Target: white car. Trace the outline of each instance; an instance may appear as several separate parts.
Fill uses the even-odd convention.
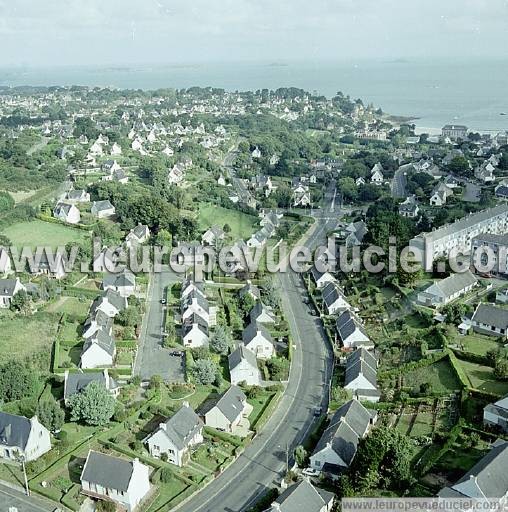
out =
[[[302,472],[304,475],[314,477],[319,476],[320,472],[310,467],[309,468],[305,468]]]

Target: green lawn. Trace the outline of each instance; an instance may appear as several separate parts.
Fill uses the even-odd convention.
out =
[[[508,393],[508,382],[498,381],[493,374],[493,369],[490,367],[462,360],[459,359],[458,361],[469,379],[471,383],[472,387],[488,392],[497,394],[503,396]]]
[[[264,392],[259,394],[256,398],[248,399],[248,403],[253,406],[253,410],[249,416],[249,421],[251,425],[251,428],[255,426],[261,415],[272,399],[276,393],[270,392]]]
[[[85,231],[65,226],[65,225],[46,222],[39,220],[35,220],[25,222],[17,223],[7,227],[4,232],[14,246],[20,247],[27,246],[33,247],[50,245],[52,247],[63,246],[69,243],[81,241],[89,237],[89,234]]]
[[[12,359],[21,360],[36,353],[43,352],[47,352],[47,360],[49,364],[52,343],[55,341],[60,314],[54,313],[38,312],[31,316],[17,316],[7,311],[0,313],[0,323],[1,327],[0,336],[0,362]]]
[[[225,223],[231,227],[230,237],[235,240],[239,238],[245,239],[250,237],[259,227],[259,219],[254,216],[246,214],[242,212],[209,204],[201,204],[199,209],[198,224],[200,230],[205,231],[214,224],[218,224],[222,229]]]
[[[455,341],[463,351],[472,353],[484,356],[489,350],[494,349],[500,348],[502,346],[493,337],[485,336],[480,334],[474,333],[469,335],[463,336],[457,336]]]
[[[51,312],[66,313],[66,314],[86,319],[91,303],[91,299],[81,300],[75,297],[61,297],[61,298],[47,306],[46,311]]]
[[[445,359],[437,362],[429,366],[422,367],[403,374],[404,382],[404,386],[419,389],[420,385],[424,383],[430,383],[432,392],[445,394],[461,388],[461,384],[448,361]]]

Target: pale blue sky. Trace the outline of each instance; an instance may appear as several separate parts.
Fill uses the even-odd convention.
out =
[[[508,0],[0,0],[0,65],[51,65],[92,64],[177,63],[242,61],[281,62],[303,60],[335,61],[368,58],[383,59],[421,57],[508,57],[506,38],[508,31]]]

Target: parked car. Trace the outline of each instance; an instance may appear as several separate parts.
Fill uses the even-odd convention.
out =
[[[302,473],[307,476],[319,476],[319,472],[316,470],[312,468],[306,468],[302,470]]]
[[[314,416],[316,417],[321,416],[322,412],[322,407],[316,407],[314,410]]]

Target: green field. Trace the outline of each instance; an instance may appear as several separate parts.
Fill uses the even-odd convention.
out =
[[[488,351],[492,349],[496,349],[501,347],[500,343],[497,342],[495,338],[481,335],[481,334],[474,333],[469,335],[463,336],[457,336],[455,341],[463,351],[470,352],[475,354],[484,356]]]
[[[461,388],[461,384],[449,362],[445,359],[430,365],[413,370],[404,374],[404,386],[419,389],[420,385],[424,383],[430,383],[432,392],[446,394]]]
[[[469,379],[473,388],[503,396],[508,393],[508,382],[497,381],[493,373],[493,369],[490,367],[462,360],[457,360]]]
[[[77,317],[83,318],[83,320],[86,318],[92,301],[88,299],[89,300],[80,300],[79,298],[71,297],[62,297],[51,304],[47,305],[46,311],[50,312],[65,313]]]
[[[39,220],[33,220],[14,224],[8,227],[4,230],[4,234],[9,238],[13,245],[18,247],[28,246],[32,247],[49,245],[54,248],[58,246],[62,246],[72,242],[79,242],[89,237],[89,234],[85,231],[65,226],[65,225],[46,222]]]
[[[0,317],[1,332],[0,339],[0,362],[12,359],[22,360],[26,357],[44,351],[47,353],[48,365],[51,351],[51,347],[56,335],[58,326],[58,322],[60,315],[40,312],[28,317],[22,316],[15,316],[9,312],[1,312]]]
[[[236,240],[240,238],[244,239],[249,238],[256,230],[260,228],[259,223],[259,219],[251,215],[246,214],[242,212],[225,208],[219,206],[208,204],[201,204],[199,209],[198,222],[199,229],[204,232],[213,225],[219,225],[222,229],[225,224],[230,225],[231,231],[229,234],[232,239]]]

